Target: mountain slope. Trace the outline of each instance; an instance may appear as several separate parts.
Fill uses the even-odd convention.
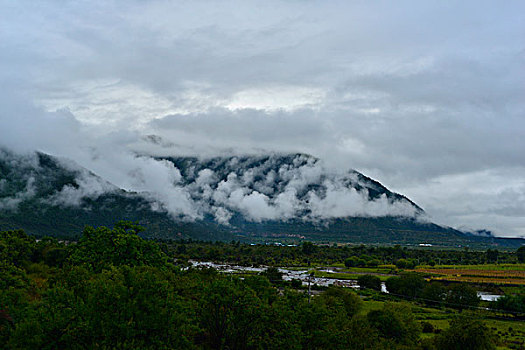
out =
[[[523,241],[474,236],[419,220],[424,211],[407,198],[390,191],[379,183],[355,171],[330,173],[315,158],[300,154],[212,158],[203,160],[189,157],[155,158],[175,174],[172,185],[178,197],[125,191],[70,161],[39,153],[22,156],[0,149],[0,230],[22,228],[33,234],[63,237],[77,237],[85,225],[111,225],[119,219],[138,221],[147,228],[145,236],[160,238],[189,238],[209,240],[242,240],[253,241],[294,240],[312,240],[388,244],[409,244],[428,243],[451,246],[464,245],[486,246],[490,245],[519,246]],[[191,206],[186,212],[180,210],[179,201]]]

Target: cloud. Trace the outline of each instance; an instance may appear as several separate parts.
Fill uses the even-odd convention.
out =
[[[30,199],[35,196],[34,177],[28,177],[26,184],[24,189],[11,196],[2,196],[0,199],[0,210],[15,211],[17,210],[19,204],[28,199]],[[6,186],[5,180],[3,183],[0,183],[0,194]]]
[[[436,220],[447,221],[453,226],[468,230],[488,229],[497,232],[512,232],[520,236],[525,236],[525,226],[522,219],[525,206],[525,186],[522,175],[525,170],[522,166],[505,170],[497,169],[490,169],[464,174],[446,175],[435,178],[431,182],[412,187],[405,192],[409,197],[420,197],[424,199],[419,203],[432,212]],[[449,205],[443,206],[444,201]]]
[[[312,221],[351,216],[401,216],[414,217],[418,216],[418,209],[406,200],[383,195],[376,198],[371,198],[368,190],[383,191],[377,185],[364,182],[355,172],[342,171],[336,172],[324,166],[322,161],[303,155],[283,155],[273,154],[262,156],[241,156],[185,161],[185,168],[180,170],[185,173],[181,182],[183,190],[190,196],[198,212],[205,214],[213,214],[218,222],[225,223],[235,213],[241,213],[251,221],[300,219]],[[202,168],[197,174],[193,173]]]
[[[86,198],[95,200],[102,195],[115,192],[118,190],[115,186],[100,178],[88,173],[85,169],[81,169],[75,180],[76,186],[68,185],[63,186],[60,190],[44,200],[48,203],[55,205],[73,206],[78,207],[83,205]]]
[[[199,160],[195,158],[162,159],[145,156],[127,156],[121,153],[122,159],[116,166],[119,171],[126,172],[119,178],[127,182],[127,190],[151,200],[153,210],[164,210],[177,219],[193,221],[212,215],[218,223],[228,225],[234,214],[242,214],[249,221],[302,219],[308,221],[314,221],[351,216],[402,216],[415,217],[419,215],[417,208],[405,199],[384,194],[376,198],[370,197],[369,190],[383,192],[381,187],[361,179],[355,172],[343,172],[335,173],[324,167],[321,161],[306,155],[237,156]],[[0,204],[4,210],[15,210],[22,201],[34,198],[51,205],[82,206],[86,198],[95,199],[106,193],[119,193],[119,188],[67,159],[56,158],[59,167],[50,166],[43,155],[20,156],[3,150],[0,159],[2,167],[9,171],[8,176],[0,182]],[[74,181],[56,187],[56,178],[71,177]]]
[[[312,209],[312,215],[315,217],[324,218],[353,217],[357,216],[362,217],[373,216],[397,216],[414,217],[416,213],[415,208],[408,202],[392,202],[387,199],[386,195],[382,195],[378,198],[373,200],[369,199],[367,191],[360,193],[353,188],[347,188],[339,184],[327,183],[327,191],[324,198],[320,198],[315,194],[311,194],[309,199]]]
[[[177,155],[183,154],[208,155],[279,152],[304,152],[322,158],[328,167],[337,170],[355,168],[422,204],[429,214],[445,224],[474,226],[482,222],[501,235],[523,235],[524,220],[512,214],[525,208],[518,194],[523,193],[520,181],[525,175],[524,130],[525,28],[521,15],[525,10],[521,1],[509,1],[503,6],[492,2],[466,1],[454,4],[441,2],[283,2],[224,1],[219,4],[202,1],[187,3],[156,1],[118,1],[95,4],[76,2],[61,4],[51,1],[20,3],[4,1],[0,19],[0,144],[26,153],[35,149],[71,158],[119,187],[140,191],[150,191],[160,197],[180,196],[181,201],[169,209],[175,213],[189,213],[193,203],[179,184],[164,193],[166,186],[178,180],[176,169],[138,154]],[[264,205],[279,207],[280,212],[292,212],[296,205],[283,199],[282,205],[265,198],[268,185],[258,184],[257,194],[245,193],[237,204],[239,208],[259,207],[266,217],[275,214]],[[495,193],[498,183],[481,184],[475,175],[484,172],[503,174],[493,179],[510,184],[507,190]],[[145,135],[161,135],[162,146],[144,140]],[[484,192],[486,200],[462,194]],[[492,220],[479,221],[475,213],[481,213]],[[211,209],[226,220],[228,214],[218,209]],[[465,176],[461,184],[446,179]],[[433,199],[432,192],[440,192],[439,201]],[[199,217],[203,214],[197,209],[190,216]],[[380,200],[372,210],[381,210]]]
[[[35,196],[36,193],[35,180],[34,174],[30,171],[36,164],[36,160],[34,156],[28,155],[23,155],[14,157],[9,153],[0,148],[0,159],[5,166],[2,167],[0,173],[3,177],[0,181],[0,210],[16,211],[20,203]],[[17,169],[21,170],[17,177],[13,176],[11,169]]]

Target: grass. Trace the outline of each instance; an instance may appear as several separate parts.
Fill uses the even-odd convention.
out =
[[[368,301],[363,301],[363,304],[359,314],[364,315],[373,310],[378,310],[382,309],[385,303],[386,302],[381,301],[371,300],[366,300]]]
[[[348,268],[345,268],[340,271],[349,272],[353,272],[363,274],[392,274],[392,269],[388,268],[378,267],[373,268],[357,267],[352,267]]]
[[[518,320],[508,319],[496,319],[494,315],[482,312],[475,314],[495,333],[498,339],[498,349],[523,349],[525,342],[525,323]],[[457,311],[448,309],[439,309],[413,306],[412,309],[417,320],[431,323],[435,329],[443,330],[449,327],[450,322],[458,313]],[[422,338],[430,337],[433,334],[422,334]]]
[[[348,273],[340,272],[334,273],[315,270],[314,271],[314,275],[315,277],[326,278],[331,278],[345,280],[357,280],[359,277],[364,275],[363,273],[357,274]],[[379,277],[381,281],[385,281],[392,276],[377,275],[377,277]],[[370,273],[368,274],[374,275],[374,273]]]
[[[525,286],[504,286],[500,288],[502,290],[504,294],[508,295],[513,294],[525,294]]]
[[[515,319],[502,317],[502,315],[497,314],[487,311],[477,311],[474,315],[485,323],[495,334],[498,340],[498,349],[525,349],[525,322]],[[409,302],[412,308],[412,311],[418,323],[424,321],[431,323],[435,329],[443,331],[449,327],[450,321],[454,319],[460,312],[453,309],[428,307]],[[364,315],[373,310],[378,310],[382,308],[385,303],[384,301],[370,300],[365,300],[359,314]],[[421,339],[433,337],[436,333],[421,333]]]
[[[486,319],[485,321],[488,327],[494,331],[499,339],[499,349],[509,349],[511,345],[515,345],[514,349],[523,349],[525,346],[525,322],[521,322],[501,320]]]
[[[310,269],[312,267],[308,267],[307,265],[303,266],[295,266],[291,267],[287,266],[278,266],[281,268],[286,269],[292,271],[301,271]]]

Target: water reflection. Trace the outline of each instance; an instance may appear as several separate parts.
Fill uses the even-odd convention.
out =
[[[482,301],[497,301],[502,295],[493,294],[485,292],[477,292],[478,298],[479,296]]]
[[[302,281],[303,285],[307,285],[310,281],[311,285],[316,284],[320,286],[327,286],[334,285],[353,288],[359,288],[357,280],[317,277],[311,276],[308,269],[294,269],[278,268],[281,273],[283,273],[283,280],[289,281],[293,279],[298,279]],[[248,267],[236,265],[213,263],[215,262],[206,262],[189,260],[193,267],[210,267],[222,272],[229,273],[253,272],[258,273],[263,271],[267,268],[266,266],[260,267]],[[336,273],[336,271],[329,269],[322,269],[318,271]],[[387,292],[385,284],[383,282],[381,286],[383,292]]]

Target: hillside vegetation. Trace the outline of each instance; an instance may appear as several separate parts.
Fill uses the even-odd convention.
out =
[[[198,243],[157,243],[141,239],[138,234],[143,228],[129,222],[121,222],[112,227],[86,228],[76,244],[68,244],[47,238],[38,241],[19,230],[0,232],[0,346],[9,349],[93,349],[97,348],[146,349],[440,349],[493,349],[501,340],[476,314],[465,312],[448,315],[449,324],[439,333],[428,333],[429,326],[421,322],[414,304],[396,298],[386,299],[372,290],[358,293],[346,288],[331,287],[311,297],[302,287],[281,281],[269,268],[264,274],[240,277],[219,273],[213,269],[186,268],[182,254],[192,258],[194,246],[196,252],[210,249]],[[307,244],[299,247],[298,259],[328,259],[337,248],[321,247]],[[214,247],[220,259],[226,248],[235,254],[252,246],[234,243]],[[401,293],[408,279],[401,276],[395,287]],[[284,253],[286,247],[270,247]]]

